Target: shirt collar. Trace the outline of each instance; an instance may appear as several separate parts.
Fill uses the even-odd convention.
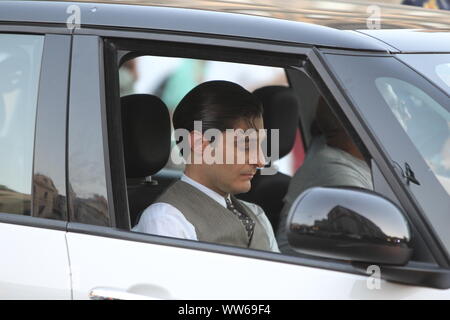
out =
[[[221,205],[226,208],[227,207],[226,203],[225,198],[216,192],[196,181],[183,174],[180,180],[189,184],[201,191],[211,198],[216,201]],[[230,199],[230,195],[227,195],[227,198]]]

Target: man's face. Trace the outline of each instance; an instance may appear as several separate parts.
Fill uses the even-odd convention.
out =
[[[203,169],[205,174],[208,178],[210,188],[215,191],[221,194],[236,194],[248,192],[251,187],[251,180],[256,172],[257,168],[264,166],[265,160],[261,146],[266,136],[263,130],[263,121],[261,116],[252,120],[250,125],[244,120],[238,121],[233,129],[249,133],[248,129],[253,129],[253,134],[247,135],[248,139],[241,135],[223,133],[215,144],[214,153],[214,157],[225,160],[223,164],[216,164],[204,165]]]

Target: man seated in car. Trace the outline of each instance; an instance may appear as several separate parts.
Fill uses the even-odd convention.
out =
[[[339,121],[334,115],[322,97],[320,97],[318,103],[316,111],[316,129],[318,132],[312,133],[315,135],[303,164],[295,174],[291,180],[287,193],[284,199],[284,205],[280,215],[280,223],[277,232],[277,239],[281,252],[289,254],[296,254],[288,245],[286,231],[286,224],[289,211],[293,203],[302,192],[309,188],[320,186],[343,186],[356,187],[373,190],[373,189],[370,169],[363,155],[358,148]]]
[[[257,142],[257,159],[253,162],[249,161],[249,141],[237,144],[237,135],[231,139],[225,134],[227,129],[255,129],[258,133],[263,129],[262,106],[255,96],[237,84],[225,81],[208,81],[194,88],[184,97],[175,110],[173,117],[174,131],[183,130],[188,134],[188,151],[190,155],[182,154],[188,160],[183,176],[169,187],[157,200],[144,211],[138,223],[132,230],[136,231],[165,236],[278,252],[278,248],[270,222],[261,208],[257,205],[236,199],[233,195],[250,191],[251,180],[257,169],[264,166],[264,156],[261,151],[261,138]],[[204,159],[205,152],[211,152],[214,156],[225,155],[229,152],[234,155],[232,161],[208,163],[204,161],[192,161],[192,159]],[[215,129],[219,134],[212,139],[204,133],[209,129]],[[201,130],[194,125],[194,121],[201,121]],[[241,163],[235,160],[243,157],[245,161]]]

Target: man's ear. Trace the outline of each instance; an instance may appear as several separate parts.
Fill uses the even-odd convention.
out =
[[[207,146],[211,144],[211,142],[205,138],[205,137],[203,134],[202,141],[202,150],[205,150]]]
[[[192,154],[202,155],[204,149],[207,144],[205,145],[203,140],[203,134],[198,131],[194,130],[190,132],[189,137],[190,147]]]

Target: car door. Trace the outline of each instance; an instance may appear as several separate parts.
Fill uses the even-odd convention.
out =
[[[124,180],[124,171],[119,162],[110,160],[121,153],[121,144],[116,141],[122,134],[115,115],[118,106],[111,102],[111,97],[118,94],[118,84],[109,68],[117,55],[115,48],[99,36],[103,32],[98,30],[84,30],[82,35],[74,35],[71,66],[68,151],[69,219],[67,241],[71,267],[73,294],[74,299],[241,299],[292,299],[439,298],[444,297],[442,290],[391,283],[383,280],[373,267],[365,268],[355,266],[351,263],[309,256],[293,256],[192,241],[161,237],[131,232],[127,213],[127,202],[120,185],[120,179]],[[115,35],[124,38],[131,36],[126,32],[119,32]],[[186,42],[207,40],[193,37]],[[151,41],[152,33],[146,35]],[[265,49],[271,51],[269,44]]]
[[[68,68],[70,49],[70,35],[48,34],[46,28],[21,28],[21,33],[13,33],[14,27],[2,26],[0,30],[0,168],[0,299],[71,299],[70,271],[66,241],[67,210],[65,176],[65,137],[67,98]],[[2,33],[2,29],[6,29],[9,33]]]

